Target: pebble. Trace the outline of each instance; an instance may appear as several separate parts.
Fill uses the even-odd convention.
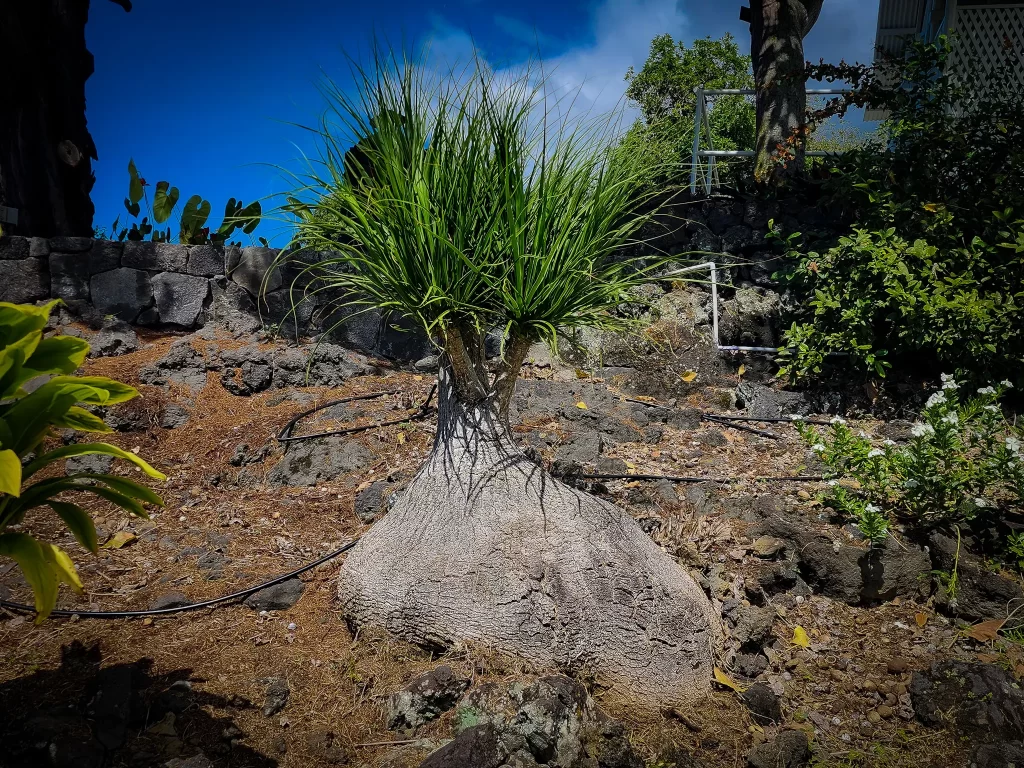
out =
[[[910,668],[910,662],[906,659],[901,657],[897,657],[889,660],[887,667],[887,671],[891,674],[901,674],[905,672]]]
[[[860,722],[859,730],[860,734],[865,737],[869,737],[873,735],[874,729],[871,723],[866,721]]]
[[[893,710],[890,706],[886,705],[880,705],[875,711],[879,717],[889,719],[893,714]]]
[[[801,489],[797,491],[797,496],[802,500],[809,500],[811,497],[810,493],[805,490]]]
[[[287,629],[290,631],[293,631],[297,629],[297,625],[293,622],[292,622],[287,625]]]
[[[866,714],[867,721],[871,724],[876,724],[882,720],[880,713],[876,710],[871,710]]]

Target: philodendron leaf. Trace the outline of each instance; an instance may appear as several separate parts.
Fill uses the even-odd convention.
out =
[[[128,200],[136,209],[131,215],[137,215],[138,209],[138,202],[143,198],[143,190],[142,181],[133,160],[130,158],[128,168],[130,179]],[[129,208],[130,213],[132,208]]]
[[[127,198],[125,198],[124,203],[126,209],[133,217],[137,217],[141,211],[140,205],[136,202],[132,202]]]
[[[154,219],[156,223],[163,223],[169,219],[180,197],[180,193],[177,187],[170,187],[168,182],[164,181],[159,181],[156,185],[154,196],[153,207]]]
[[[198,195],[194,195],[186,201],[182,210],[181,223],[182,229],[191,233],[195,233],[202,229],[208,219],[211,209],[211,205],[209,201],[204,200]]]
[[[261,205],[258,201],[254,201],[241,210],[239,216],[244,219],[248,220],[243,227],[244,234],[252,234],[261,221],[262,211]]]

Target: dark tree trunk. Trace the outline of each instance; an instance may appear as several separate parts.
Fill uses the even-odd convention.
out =
[[[820,12],[823,0],[751,0],[751,52],[756,92],[755,101],[757,130],[755,178],[761,184],[778,184],[799,175],[804,165],[806,110],[803,39],[812,28]]]
[[[97,158],[96,149],[87,128],[85,113],[85,82],[93,72],[93,58],[86,48],[85,32],[90,0],[5,0],[0,26],[0,67],[4,84],[3,117],[0,121],[0,204],[18,209],[18,234],[43,237],[62,235],[92,236],[94,208],[89,196],[95,180],[90,161]],[[114,0],[128,11],[132,5],[126,0]]]

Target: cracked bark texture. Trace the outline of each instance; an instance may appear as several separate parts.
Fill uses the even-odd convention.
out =
[[[642,694],[652,703],[696,701],[708,692],[720,636],[719,621],[705,595],[691,577],[616,506],[557,481],[528,459],[513,440],[507,422],[507,393],[523,359],[513,343],[504,378],[500,370],[486,393],[457,380],[475,366],[474,353],[445,355],[439,377],[439,421],[433,451],[393,509],[367,533],[347,557],[340,574],[339,594],[346,616],[355,625],[375,624],[417,644],[446,647],[466,640],[517,654],[539,664],[572,673],[587,670],[619,689]]]
[[[750,5],[751,23],[751,53],[756,91],[755,104],[757,131],[755,178],[761,184],[776,184],[800,174],[804,166],[805,138],[802,133],[806,120],[806,95],[805,91],[803,38],[809,33],[820,13],[823,0],[752,0]],[[792,154],[780,159],[779,145],[789,148]],[[791,146],[786,143],[795,137]]]

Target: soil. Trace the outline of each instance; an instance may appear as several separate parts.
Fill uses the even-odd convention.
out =
[[[584,680],[602,709],[625,724],[630,740],[649,765],[669,766],[681,747],[705,766],[744,766],[750,749],[787,729],[803,730],[811,738],[813,766],[954,766],[966,764],[970,746],[949,730],[922,725],[907,706],[912,673],[944,660],[988,661],[1024,674],[1022,647],[1001,639],[978,641],[937,610],[930,577],[893,599],[853,605],[814,592],[799,572],[780,579],[778,588],[755,589],[789,554],[764,531],[773,518],[830,538],[838,547],[864,547],[854,533],[825,514],[816,498],[821,483],[756,480],[814,472],[806,448],[790,425],[753,425],[778,435],[778,440],[709,422],[694,430],[642,423],[645,405],[623,401],[609,383],[565,370],[526,366],[519,388],[538,387],[537,379],[551,379],[580,414],[617,402],[616,426],[595,443],[606,472],[695,476],[729,480],[697,484],[610,480],[588,486],[631,512],[656,541],[693,571],[726,615],[733,639],[720,663],[723,683],[702,708],[655,710]],[[478,647],[429,652],[376,632],[351,633],[336,605],[337,560],[302,575],[307,586],[293,608],[260,612],[238,603],[160,618],[99,620],[53,618],[37,626],[28,615],[0,611],[0,709],[7,740],[30,712],[48,716],[88,698],[98,670],[129,670],[136,687],[166,697],[189,688],[186,706],[155,708],[110,742],[104,766],[158,765],[202,751],[216,766],[415,766],[453,734],[453,712],[407,733],[387,729],[387,698],[417,676],[445,663],[474,686],[548,672]],[[84,596],[62,591],[59,607],[81,610],[145,609],[173,592],[196,602],[257,584],[326,554],[369,529],[354,512],[355,496],[376,481],[409,479],[432,445],[431,420],[414,420],[345,437],[363,447],[361,468],[308,487],[271,484],[267,477],[283,453],[274,437],[296,414],[330,400],[391,389],[399,393],[325,411],[300,423],[297,434],[401,418],[426,397],[434,378],[377,364],[380,375],[357,375],[335,388],[285,387],[245,397],[229,393],[216,372],[197,393],[182,385],[139,386],[144,396],[129,404],[128,430],[108,435],[110,441],[145,458],[169,476],[159,489],[167,504],[145,522],[108,507],[96,506],[101,540],[128,533],[129,543],[91,555],[79,548],[47,511],[26,520],[26,528],[67,548],[87,588]],[[530,406],[515,430],[543,461],[553,462],[562,442],[578,445],[582,420]],[[139,384],[139,370],[161,358],[180,336],[141,332],[138,352],[88,361],[84,371]],[[772,724],[738,692],[758,681],[779,695],[782,723]],[[16,568],[4,561],[0,583],[9,600],[32,602]],[[671,407],[716,410],[695,396]],[[169,420],[160,418],[170,404],[188,413]],[[855,426],[876,435],[881,424],[866,420]],[[244,343],[223,338],[222,349]]]

